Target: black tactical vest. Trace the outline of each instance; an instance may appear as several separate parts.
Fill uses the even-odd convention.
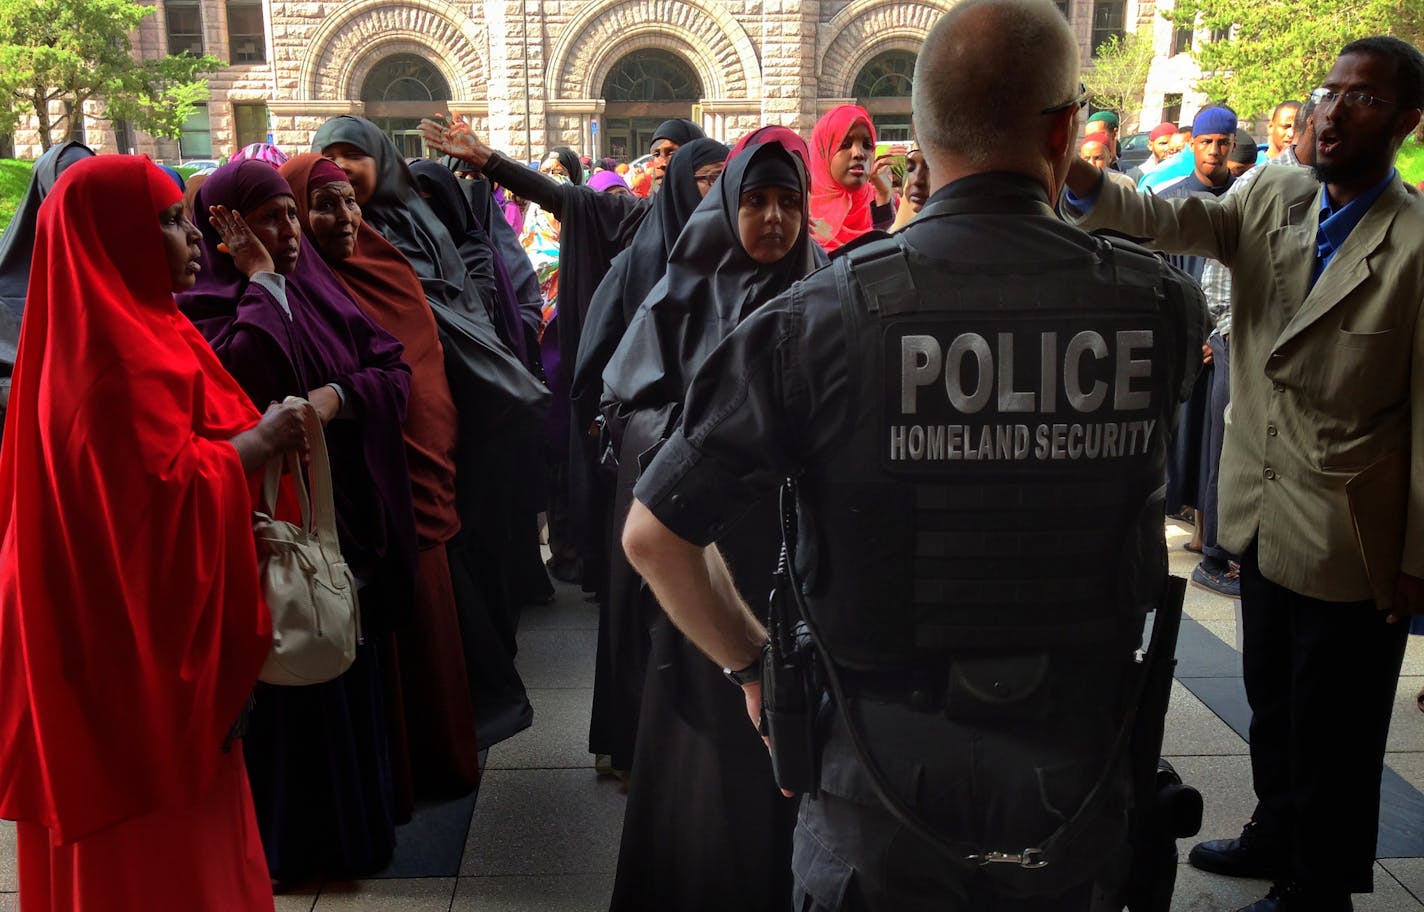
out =
[[[1167,577],[1163,517],[1165,451],[1178,401],[1186,333],[1166,307],[1167,269],[1154,255],[1127,243],[1098,239],[1094,252],[1055,261],[1041,259],[998,272],[979,263],[955,266],[919,255],[901,236],[862,247],[834,263],[848,337],[850,436],[846,444],[800,479],[798,558],[807,604],[835,661],[851,668],[874,670],[935,663],[950,654],[1092,648],[1132,643]],[[1051,214],[1042,203],[1017,203],[1029,214]],[[948,216],[927,209],[922,219]],[[957,205],[977,212],[975,200]]]

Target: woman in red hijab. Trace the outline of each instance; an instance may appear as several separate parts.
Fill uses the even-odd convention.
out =
[[[811,183],[810,222],[813,239],[826,251],[833,251],[874,229],[887,227],[893,222],[894,214],[888,179],[883,173],[889,166],[889,159],[875,160],[875,131],[868,112],[858,105],[840,105],[827,112],[814,127],[811,140]]]
[[[271,644],[270,618],[261,597],[251,527],[250,479],[272,455],[302,444],[300,413],[274,405],[261,417],[174,303],[173,292],[191,287],[197,272],[198,232],[186,218],[178,186],[145,158],[103,155],[77,163],[63,175],[40,211],[29,292],[0,464],[0,817],[17,820],[21,912],[191,912],[251,912],[274,907],[235,726]]]

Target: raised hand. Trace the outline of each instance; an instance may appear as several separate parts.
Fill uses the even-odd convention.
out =
[[[218,251],[230,255],[237,269],[250,278],[260,272],[274,272],[275,267],[270,253],[253,233],[240,214],[221,205],[209,207],[210,222],[221,238]]]
[[[477,170],[483,168],[493,151],[480,140],[464,117],[460,116],[452,122],[428,118],[422,119],[420,127],[427,146],[439,153],[453,156],[469,163]]]
[[[894,163],[895,155],[884,155],[875,160],[869,174],[869,181],[874,189],[877,204],[884,205],[890,202],[892,188],[890,178],[890,171]]]

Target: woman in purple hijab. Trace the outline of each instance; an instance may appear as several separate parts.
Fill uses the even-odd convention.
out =
[[[350,671],[331,683],[302,687],[258,686],[244,748],[269,869],[274,880],[287,883],[315,874],[344,878],[371,873],[387,864],[394,842],[387,732],[377,648],[381,633],[399,622],[411,599],[416,535],[402,432],[410,378],[400,343],[368,320],[302,233],[291,187],[270,163],[248,160],[219,168],[199,190],[194,204],[203,238],[202,271],[193,290],[179,296],[179,304],[254,402],[264,405],[292,394],[311,400],[325,421],[341,549],[358,581],[366,638]]]

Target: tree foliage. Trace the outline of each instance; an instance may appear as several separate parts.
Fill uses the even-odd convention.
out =
[[[122,119],[153,135],[176,138],[197,104],[209,97],[206,82],[199,76],[217,71],[224,63],[213,56],[172,55],[142,62],[132,57],[130,34],[154,8],[131,0],[0,0],[0,132],[12,132],[20,118],[31,113],[39,120],[41,145],[48,149],[56,135],[65,136],[72,130],[68,115],[51,115],[51,102],[64,101],[77,113],[89,99],[102,99],[108,119]]]
[[[1174,9],[1161,14],[1178,26],[1232,33],[1229,39],[1207,43],[1194,52],[1203,74],[1196,84],[1197,90],[1232,107],[1245,120],[1268,113],[1275,104],[1288,99],[1301,100],[1324,80],[1342,48],[1351,41],[1374,35],[1393,35],[1418,46],[1424,35],[1424,0],[1177,0]]]
[[[1116,112],[1125,120],[1140,110],[1153,57],[1152,34],[1148,27],[1126,35],[1110,37],[1098,47],[1093,67],[1084,73],[1084,83],[1093,96],[1093,103],[1097,108]]]

